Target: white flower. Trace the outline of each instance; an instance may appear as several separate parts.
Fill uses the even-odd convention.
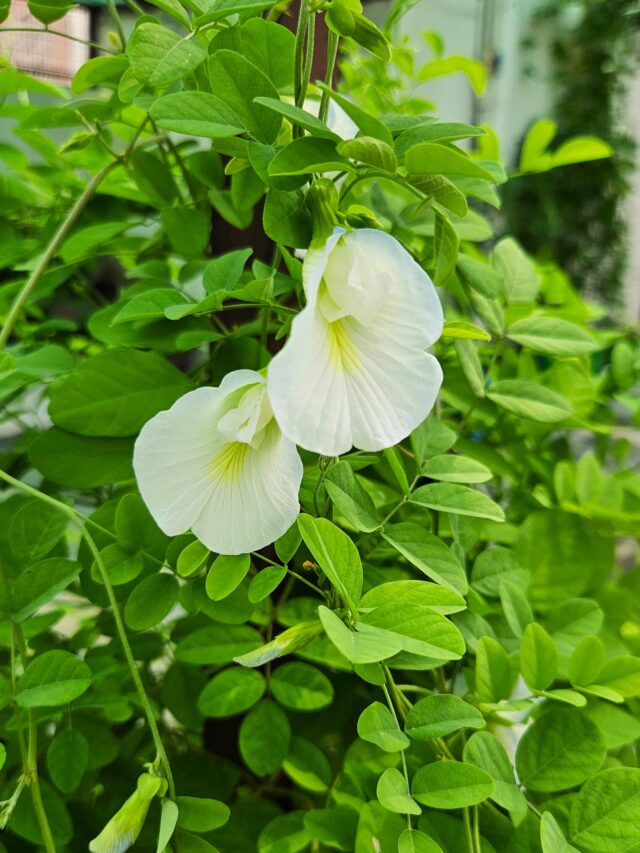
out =
[[[169,410],[159,413],[144,426],[135,444],[134,467],[141,495],[160,528],[169,535],[176,535],[190,529],[210,550],[224,554],[247,553],[268,545],[285,532],[294,521],[299,511],[298,492],[302,476],[302,464],[294,444],[283,436],[273,417],[263,376],[251,370],[237,370],[227,375],[218,388],[202,387],[181,397]]]
[[[303,264],[303,281],[307,305],[293,321],[289,340],[269,365],[267,383],[273,411],[284,434],[303,448],[329,456],[343,454],[353,446],[374,452],[398,443],[423,421],[433,406],[442,381],[441,365],[425,350],[439,338],[443,324],[443,312],[431,279],[394,237],[371,228],[346,233],[337,227],[323,247],[309,249]]]

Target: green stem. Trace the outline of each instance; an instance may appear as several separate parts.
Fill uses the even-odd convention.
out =
[[[474,844],[471,827],[469,808],[465,807],[463,811],[463,818],[465,834],[468,849],[469,853],[475,853],[474,848]]]
[[[309,0],[300,0],[300,6],[296,34],[296,39],[294,57],[294,97],[295,105],[301,107],[304,101],[304,97],[306,93],[306,86],[304,83],[305,55],[304,48],[309,19]],[[300,134],[300,129],[295,125],[293,131],[296,136]]]
[[[2,33],[16,32],[31,33],[45,33],[51,35],[58,36],[84,45],[109,54],[118,55],[116,51],[106,47],[96,42],[80,38],[64,32],[47,28],[15,27],[2,27]]]
[[[170,799],[175,799],[176,793],[171,769],[167,754],[162,741],[158,727],[135,660],[129,642],[117,599],[108,572],[95,541],[84,525],[74,518],[78,524],[97,565],[101,580],[105,588],[112,610],[117,632],[141,703],[145,713],[158,755],[162,763],[168,784]]]
[[[126,39],[121,19],[116,6],[114,0],[107,0],[107,4],[109,12],[117,31],[123,51],[126,46]]]
[[[473,806],[473,833],[474,853],[481,853],[481,842],[479,822],[479,812],[477,804],[476,806]]]
[[[117,161],[112,161],[96,174],[76,201],[55,234],[41,258],[25,284],[15,299],[0,335],[0,350],[6,345],[23,308],[44,274],[56,253],[72,229],[83,210],[99,185],[109,172],[117,165]]]
[[[23,763],[23,775],[31,791],[35,814],[42,837],[42,842],[47,853],[56,853],[56,847],[42,799],[39,781],[37,758],[37,743],[38,729],[35,709],[28,709],[28,749],[25,757],[23,742],[21,748]],[[28,656],[28,648],[20,625],[14,623],[13,628],[14,634],[22,661],[22,666],[26,667]]]
[[[338,34],[329,29],[328,33],[327,50],[327,65],[324,80],[325,85],[330,88],[332,87],[333,75],[338,52],[339,38]],[[319,119],[326,123],[329,105],[329,92],[323,89],[319,111]]]
[[[130,645],[115,593],[108,572],[95,541],[87,529],[85,517],[76,509],[18,480],[0,469],[0,478],[9,484],[49,504],[66,513],[70,520],[77,524],[94,559],[111,606],[117,633],[135,686],[150,729],[158,757],[163,766],[171,798],[175,799],[175,788],[171,769],[164,745]]]

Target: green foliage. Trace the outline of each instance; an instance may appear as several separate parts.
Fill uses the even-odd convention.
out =
[[[626,266],[628,238],[624,213],[624,202],[634,164],[634,141],[624,126],[621,106],[628,97],[628,80],[637,68],[636,36],[640,20],[636,0],[601,0],[571,4],[564,0],[547,0],[535,11],[536,23],[554,33],[550,54],[554,95],[553,120],[538,120],[528,131],[521,148],[520,170],[526,174],[506,189],[504,206],[508,228],[532,254],[556,259],[580,288],[611,303],[620,298]],[[592,162],[556,171],[552,182],[535,173],[551,161],[560,164],[567,155],[573,164],[586,160]],[[557,133],[551,153],[546,148]]]
[[[620,415],[637,424],[640,350],[635,333],[601,323],[602,316],[551,263],[538,264],[509,236],[485,252],[493,228],[477,202],[496,204],[504,173],[482,147],[484,129],[438,120],[424,100],[404,96],[405,81],[462,72],[477,93],[486,82],[482,65],[446,54],[435,34],[426,34],[433,56],[424,67],[364,17],[358,0],[313,5],[333,32],[365,49],[342,60],[345,96],[324,84],[305,100],[304,27],[297,38],[279,22],[280,6],[266,0],[155,0],[158,16],[145,15],[116,54],[97,56],[79,70],[69,92],[5,68],[0,83],[15,136],[2,143],[2,156],[0,398],[2,405],[0,536],[0,765],[7,850],[134,850],[168,853],[329,850],[412,853],[517,851],[621,853],[640,844],[637,816],[639,798],[640,594],[637,572],[616,546],[638,537],[640,482]],[[265,368],[305,302],[301,263],[294,250],[315,246],[329,223],[390,233],[436,282],[447,322],[433,350],[446,376],[435,409],[405,440],[382,451],[350,450],[337,459],[304,451],[298,520],[272,544],[250,554],[218,554],[188,533],[161,532],[137,487],[131,461],[143,425],[194,390],[217,386],[230,370]],[[537,170],[595,154],[592,140],[550,150],[548,125],[529,141],[522,169]],[[61,17],[67,4],[41,3],[31,7],[43,24]],[[332,113],[342,108],[356,129],[341,130]],[[394,3],[392,21],[411,3]],[[476,139],[476,154],[456,143]]]

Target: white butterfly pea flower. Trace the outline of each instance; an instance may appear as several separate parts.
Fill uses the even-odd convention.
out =
[[[274,418],[267,394],[264,377],[251,369],[230,372],[218,387],[202,387],[183,396],[169,410],[158,413],[143,428],[134,447],[134,469],[142,497],[160,528],[170,536],[190,530],[212,551],[229,555],[247,553],[270,544],[291,526],[299,512],[298,490],[302,479],[302,463],[293,442],[283,436]]]
[[[440,337],[443,325],[443,310],[432,281],[399,242],[390,235],[371,228],[348,232],[336,227],[323,246],[310,249],[304,259],[303,282],[307,305],[293,321],[288,342],[269,364],[267,383],[273,411],[284,434],[303,448],[328,456],[340,455],[354,446],[364,450],[374,451],[395,445],[419,425],[433,407],[442,381],[442,371],[436,358],[424,351]]]

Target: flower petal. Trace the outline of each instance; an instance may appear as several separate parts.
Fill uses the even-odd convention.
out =
[[[202,387],[183,396],[168,410],[160,413],[145,424],[135,444],[133,462],[139,489],[143,499],[160,528],[169,535],[177,535],[188,530],[201,512],[214,486],[209,470],[216,453],[225,442],[217,433],[216,425],[222,414],[222,405],[226,395],[222,388]]]
[[[293,322],[290,335],[284,349],[271,360],[267,383],[272,408],[283,432],[300,446],[325,455],[340,455],[354,446],[372,451],[391,446],[406,437],[426,416],[434,404],[443,376],[437,360],[424,351],[441,335],[443,320],[442,309],[432,281],[400,244],[392,236],[369,228],[345,234],[352,281],[358,278],[353,266],[361,256],[363,265],[385,281],[386,291],[382,301],[377,285],[369,290],[378,307],[373,313],[368,310],[366,289],[357,309],[360,320],[352,314],[330,323],[317,296],[323,276],[341,264],[328,266],[329,257],[341,236],[337,229],[323,249],[310,251],[304,263],[304,280],[308,304]],[[332,281],[331,296],[337,306],[341,282]],[[345,280],[345,301],[354,295],[350,282]]]
[[[302,478],[303,466],[294,444],[283,436],[273,420],[266,428],[264,440],[258,449],[237,443],[226,445],[217,457],[218,473],[215,485],[198,517],[192,524],[193,533],[211,550],[224,554],[242,554],[259,549],[273,542],[293,524],[299,512],[298,492]]]

